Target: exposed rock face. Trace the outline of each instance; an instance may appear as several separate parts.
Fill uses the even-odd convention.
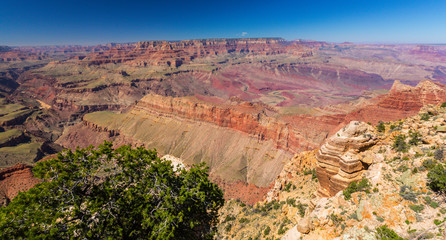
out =
[[[17,164],[13,166],[0,171],[0,206],[7,204],[21,191],[26,191],[41,181],[38,179],[34,178],[32,171],[32,167],[24,164]]]
[[[414,87],[400,83],[399,81],[395,81],[390,91],[385,95],[381,96],[376,99],[377,103],[360,109],[348,114],[346,117],[347,120],[359,120],[373,123],[377,123],[379,121],[392,121],[408,117],[416,114],[424,106],[430,104],[439,104],[446,101],[446,85],[428,80],[424,80]]]
[[[373,128],[367,124],[362,122],[352,121],[345,127],[328,139],[324,145],[322,145],[316,156],[317,160],[317,165],[316,170],[320,185],[318,190],[318,194],[325,197],[329,196],[333,196],[338,192],[346,188],[350,182],[359,180],[363,171],[366,170],[371,162],[366,159],[361,153],[376,143],[377,139],[373,133]]]
[[[198,121],[209,122],[221,127],[225,127],[244,132],[256,137],[259,140],[273,140],[278,148],[289,150],[288,141],[289,133],[287,124],[267,115],[271,110],[267,105],[256,103],[245,102],[231,106],[223,105],[215,105],[203,102],[199,102],[184,98],[180,98],[164,97],[156,95],[147,95],[141,99],[134,109],[136,111],[143,111],[150,112],[162,115],[170,115],[170,117],[179,117]]]
[[[309,55],[308,51],[303,51],[302,44],[291,44],[280,38],[253,38],[249,39],[213,39],[191,40],[185,40],[177,42],[159,41],[146,41],[140,42],[130,45],[119,45],[107,51],[97,54],[95,53],[91,54],[81,61],[91,64],[120,63],[129,62],[131,65],[142,66],[152,65],[157,66],[162,66],[177,67],[196,58],[214,55],[230,53],[272,54],[289,53],[294,54]]]

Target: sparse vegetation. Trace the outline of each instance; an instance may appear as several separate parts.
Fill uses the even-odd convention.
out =
[[[421,113],[420,120],[424,121],[428,121],[432,115],[429,113],[423,113],[422,115]]]
[[[417,195],[413,192],[411,187],[404,185],[405,186],[401,186],[399,194],[403,199],[414,202],[414,203],[417,202]]]
[[[383,225],[376,229],[376,235],[377,239],[384,240],[405,240],[405,239],[401,237],[395,232],[391,229],[386,226],[388,225]]]
[[[267,226],[264,231],[263,234],[264,232],[264,236],[270,235],[269,234],[271,230],[272,229],[268,226]]]
[[[415,205],[409,205],[409,206],[414,212],[418,213],[424,210],[424,205],[419,205],[413,204]]]
[[[416,132],[412,132],[408,133],[410,134],[409,136],[410,138],[408,143],[411,145],[415,146],[418,145],[421,141],[421,137],[420,139],[421,135],[418,132],[414,131]]]
[[[404,135],[400,134],[394,137],[394,143],[392,147],[395,150],[399,152],[407,152],[408,148],[408,146],[404,139],[408,138]]]
[[[351,198],[351,194],[355,192],[364,191],[367,193],[371,192],[370,191],[370,184],[367,178],[363,178],[361,181],[357,182],[351,182],[348,186],[343,192],[344,196],[345,199],[348,200]]]
[[[436,166],[437,162],[435,160],[431,159],[427,159],[423,161],[422,166],[427,169],[430,170]]]
[[[427,176],[428,178],[428,185],[433,191],[445,194],[446,192],[446,170],[443,165],[444,164],[438,163],[440,164],[435,165],[429,172]]]
[[[437,148],[434,152],[434,159],[439,160],[443,160],[444,156],[444,148],[442,147]]]
[[[381,121],[379,121],[378,126],[377,124],[377,128],[376,126],[378,132],[385,132],[385,126],[383,122]]]

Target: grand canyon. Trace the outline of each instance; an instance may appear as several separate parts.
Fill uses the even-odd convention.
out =
[[[403,130],[414,129],[422,134],[424,143],[435,148],[444,144],[440,139],[430,138],[434,130],[425,130],[433,124],[414,127],[421,114],[436,115],[439,134],[444,134],[444,118],[439,105],[446,101],[446,45],[365,44],[341,43],[273,38],[231,38],[172,41],[144,41],[132,43],[114,43],[90,46],[0,47],[0,205],[6,205],[21,191],[25,191],[41,181],[33,176],[32,168],[38,161],[45,161],[64,149],[99,145],[106,140],[117,146],[128,144],[157,150],[160,157],[173,156],[186,166],[205,162],[209,168],[210,179],[222,189],[227,203],[221,215],[226,217],[218,227],[219,239],[246,239],[256,227],[248,223],[246,228],[234,223],[230,229],[224,227],[228,216],[237,211],[241,217],[243,205],[250,207],[287,200],[291,196],[302,201],[308,208],[301,218],[291,206],[283,211],[288,217],[286,224],[272,226],[275,236],[290,240],[305,236],[309,239],[329,239],[341,236],[341,225],[323,211],[325,202],[311,202],[312,199],[326,199],[328,210],[340,206],[350,207],[338,193],[354,182],[379,171],[378,167],[387,164],[364,156],[376,156],[378,147],[389,147],[390,132],[378,133],[374,126],[386,122],[387,129],[400,121]],[[377,210],[372,214],[362,206],[358,225],[349,220],[342,230],[365,227],[369,223],[363,220],[386,214]],[[371,196],[364,200],[354,194],[354,202],[375,206]],[[386,223],[390,226],[399,226],[406,219],[393,219],[386,215]],[[305,195],[288,191],[290,183],[305,190]],[[383,182],[377,189],[383,191],[392,183]],[[349,236],[367,236],[366,232],[351,232]],[[408,221],[417,223],[415,214],[409,214]],[[397,200],[381,200],[386,204],[396,204]],[[429,228],[420,222],[418,229]],[[324,224],[320,218],[325,214],[327,220]],[[314,178],[309,175],[303,173],[312,170]],[[241,235],[244,229],[250,229],[245,235]],[[285,225],[291,230],[285,234]]]

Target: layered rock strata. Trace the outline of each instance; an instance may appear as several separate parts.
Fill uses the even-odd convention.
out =
[[[316,155],[317,161],[316,171],[320,184],[318,191],[319,195],[324,197],[333,196],[338,192],[346,188],[350,182],[359,180],[363,171],[367,169],[372,162],[365,156],[360,153],[371,147],[377,142],[377,138],[373,133],[373,127],[365,123],[356,121],[352,121],[346,126],[331,137],[320,148]]]
[[[311,51],[307,51],[308,47],[295,43],[288,42],[281,38],[248,38],[244,39],[208,39],[186,40],[176,42],[160,41],[144,41],[129,45],[119,45],[101,53],[92,53],[81,61],[91,64],[120,63],[127,62],[132,65],[139,66],[148,66],[146,65],[161,66],[178,67],[185,63],[189,62],[196,58],[214,55],[235,53],[256,54],[262,54],[266,55],[286,53],[305,56],[312,56]]]
[[[40,182],[40,180],[34,177],[32,171],[32,167],[21,163],[8,168],[4,169],[0,171],[0,206],[8,204],[18,193],[22,191],[26,191],[32,187],[36,184]]]

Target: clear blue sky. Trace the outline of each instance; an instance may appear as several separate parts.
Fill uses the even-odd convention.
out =
[[[302,1],[260,0],[247,2],[242,0],[206,1],[188,0],[179,1],[171,0],[146,1],[60,0],[55,1],[43,0],[0,0],[0,45],[89,44],[116,42],[133,42],[145,40],[173,40],[207,38],[264,37],[282,37],[289,40],[296,39],[308,39],[335,42],[381,42],[404,43],[446,43],[446,0],[422,0],[418,1],[408,0],[376,0],[326,1],[310,0]]]

